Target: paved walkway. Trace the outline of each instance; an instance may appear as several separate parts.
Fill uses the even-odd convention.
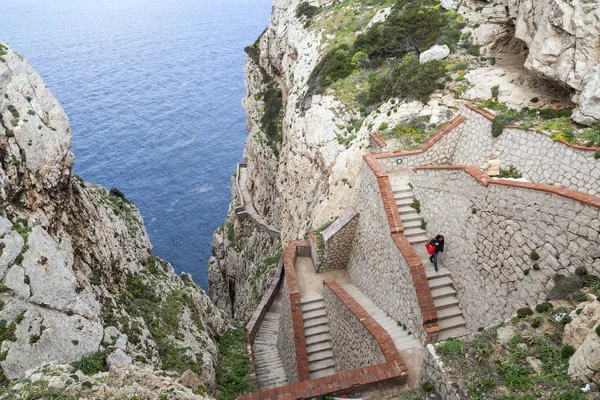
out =
[[[253,344],[252,350],[258,383],[259,390],[286,385],[288,382],[281,358],[277,348],[277,340],[279,329],[279,299],[276,298],[270,309],[266,314],[260,326]]]
[[[346,271],[347,270],[340,270],[320,273],[316,273],[311,257],[297,257],[295,265],[295,269],[300,292],[302,300],[310,300],[322,296],[323,281],[328,280],[334,280],[343,285],[350,282],[350,278]]]
[[[243,202],[241,205],[243,211],[235,211],[239,215],[247,215],[263,228],[269,234],[274,237],[279,237],[280,231],[276,228],[268,223],[255,209],[252,200],[252,196],[247,187],[248,178],[247,167],[240,165],[238,175],[236,178],[236,184],[238,189],[238,193],[241,195]]]

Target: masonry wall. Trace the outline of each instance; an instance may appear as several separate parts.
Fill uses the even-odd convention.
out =
[[[356,231],[346,270],[354,284],[392,318],[406,325],[417,337],[424,338],[425,334],[423,326],[423,321],[410,269],[391,236],[390,230],[376,176],[364,161],[357,181],[355,198],[353,207],[359,215]]]
[[[419,382],[417,386],[420,387],[425,383],[429,383],[433,385],[438,395],[444,400],[460,400],[466,397],[460,390],[458,385],[449,379],[449,375],[445,369],[443,363],[437,354],[433,345],[427,345],[422,362],[419,377]]]
[[[501,168],[507,168],[511,163],[522,173],[524,178],[532,182],[558,185],[595,195],[600,194],[600,160],[594,159],[594,151],[582,149],[555,141],[546,132],[527,131],[517,128],[505,128],[502,134],[497,138],[493,138],[491,134],[491,121],[472,109],[464,108],[460,113],[468,117],[464,124],[466,128],[459,142],[451,165],[481,165],[488,159],[490,154],[494,153],[502,163]]]
[[[282,360],[283,364],[289,383],[294,383],[298,382],[298,372],[296,360],[296,352],[292,319],[290,298],[287,281],[287,277],[284,277],[284,280],[280,290],[281,296],[281,303],[279,327],[279,331],[277,341],[277,348]]]
[[[378,158],[379,162],[383,165],[387,172],[392,172],[423,165],[446,165],[452,163],[459,139],[471,128],[469,121],[462,122],[465,118],[459,115],[452,120],[435,135],[426,142],[423,148],[424,150],[419,149],[410,151],[396,152],[390,152],[389,156]]]
[[[316,269],[317,273],[332,271],[346,268],[347,263],[358,221],[358,215],[355,210],[349,209],[326,229],[322,233],[324,245],[324,249],[319,250],[315,247],[318,245],[315,234],[311,234],[311,256]]]
[[[452,274],[469,330],[475,330],[510,316],[516,309],[527,305],[532,306],[546,299],[548,291],[553,285],[553,278],[558,274],[566,276],[572,275],[577,267],[585,267],[589,272],[600,273],[600,209],[572,199],[543,191],[493,184],[485,187],[462,169],[418,170],[412,175],[415,197],[420,200],[422,214],[430,231],[444,234],[446,241],[446,250],[441,257]],[[534,262],[530,256],[534,250],[541,258]]]
[[[384,363],[386,360],[375,337],[369,331],[356,317],[348,307],[326,284],[323,288],[323,296],[329,321],[330,331],[336,372],[342,372],[352,370],[366,366]]]

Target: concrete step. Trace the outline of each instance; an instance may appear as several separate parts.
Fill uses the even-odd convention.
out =
[[[305,322],[310,320],[311,319],[315,318],[319,318],[326,315],[326,310],[324,304],[322,307],[313,309],[311,310],[302,310],[303,318]]]
[[[409,206],[413,203],[414,199],[413,197],[408,197],[410,198],[403,198],[396,200],[396,204],[398,207],[402,207]]]
[[[313,372],[310,373],[310,378],[312,379],[321,378],[319,377],[329,376],[335,374],[335,370],[334,366],[329,368]]]
[[[409,206],[398,206],[398,210],[401,216],[401,217],[405,215],[415,214],[419,215],[417,212],[417,210]]]
[[[420,226],[416,228],[405,229],[404,231],[404,235],[408,238],[414,237],[416,236],[427,235],[426,231],[420,228]]]
[[[405,220],[401,217],[403,228],[406,230],[410,229],[417,228],[421,229],[422,224],[422,220],[420,217],[419,219]]]
[[[453,281],[447,276],[440,276],[438,277],[433,277],[430,279],[428,279],[430,289],[436,289],[448,286],[452,286],[453,285]]]
[[[428,280],[430,280],[442,277],[449,277],[451,274],[449,270],[445,268],[441,268],[436,272],[434,269],[432,263],[431,266],[432,267],[426,266],[426,275]],[[429,260],[427,260],[427,263],[429,263]]]
[[[392,186],[392,190],[394,194],[398,193],[407,192],[411,192],[414,190],[406,183],[399,183],[395,185],[393,183]]]
[[[438,335],[438,342],[446,340],[451,337],[455,337],[454,338],[462,336],[469,334],[469,331],[464,327],[458,327],[456,328],[440,331]]]
[[[305,327],[304,332],[305,330],[305,336],[308,340],[308,337],[315,335],[321,335],[319,334],[329,333],[329,325],[327,324],[322,324],[320,325],[314,326],[307,328]]]
[[[462,310],[457,306],[453,306],[451,307],[445,308],[437,310],[436,310],[438,317],[438,322],[439,322],[445,319],[450,318],[457,316],[462,316]]]
[[[444,287],[432,290],[431,291],[432,296],[434,300],[449,297],[454,297],[456,296],[456,292],[453,288],[449,286]]]
[[[305,336],[307,347],[309,345],[320,343],[328,342],[332,339],[328,331],[327,333],[325,333],[314,335],[309,336],[311,337]]]
[[[314,352],[308,355],[308,359],[309,363],[327,359],[332,359],[333,357],[333,353],[331,348],[317,352]]]
[[[400,214],[401,220],[403,224],[404,225],[410,222],[413,222],[418,221],[420,226],[422,219],[421,215],[415,212],[413,213],[408,213]]]
[[[326,359],[314,362],[309,362],[309,372],[314,372],[325,369],[331,368],[335,368],[333,357],[328,359]]]
[[[394,191],[394,197],[396,201],[403,199],[407,199],[414,199],[414,195],[413,195],[412,191]],[[411,201],[412,204],[412,200]]]
[[[305,329],[309,327],[326,324],[328,323],[328,319],[326,315],[324,313],[323,315],[315,317],[315,318],[308,319],[304,319],[304,327]]]
[[[437,310],[455,306],[458,306],[459,302],[457,298],[455,297],[445,297],[438,299],[434,299],[434,304]]]
[[[427,235],[423,234],[422,235],[416,236],[407,237],[408,240],[410,244],[415,245],[422,243],[426,243],[429,239],[429,237]]]
[[[321,301],[314,301],[307,303],[301,303],[301,310],[304,312],[320,309],[324,309],[324,303],[321,299]]]
[[[440,328],[440,330],[444,330],[451,329],[463,326],[466,326],[466,322],[462,315],[458,316],[454,316],[454,317],[441,320],[442,321],[438,320],[438,324]]]
[[[308,356],[309,355],[315,353],[324,351],[332,349],[331,348],[331,344],[328,340],[323,342],[315,343],[316,344],[311,344],[306,346]]]

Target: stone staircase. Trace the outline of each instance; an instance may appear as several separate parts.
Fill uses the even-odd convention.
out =
[[[281,358],[277,349],[277,340],[279,328],[279,322],[280,314],[272,312],[267,312],[260,326],[252,346],[252,349],[258,384],[260,390],[286,385],[288,382]]]
[[[390,181],[404,230],[405,235],[423,262],[438,316],[438,322],[440,329],[437,341],[442,341],[452,337],[456,337],[468,334],[466,323],[459,305],[450,271],[442,263],[443,254],[438,261],[439,269],[437,273],[429,260],[429,256],[424,245],[430,238],[425,229],[421,215],[411,205],[415,200],[408,175],[399,174],[390,176]]]
[[[405,351],[416,348],[422,347],[420,341],[407,331],[406,328],[399,326],[397,322],[391,318],[353,284],[346,284],[342,286],[389,334],[394,342],[398,350],[401,354]]]
[[[324,299],[320,296],[315,296],[311,297],[306,297],[301,300],[301,306],[303,317],[306,347],[307,351],[310,377],[312,379],[335,374],[335,369],[328,318],[326,313]]]

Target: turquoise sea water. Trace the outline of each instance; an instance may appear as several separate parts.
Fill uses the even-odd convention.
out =
[[[245,95],[243,68],[245,59],[243,48],[253,42],[268,24],[271,0],[80,0],[3,0],[0,24],[0,38],[28,59],[66,110],[73,129],[73,150],[76,157],[74,172],[88,181],[119,189],[140,208],[156,255],[170,261],[178,272],[188,271],[202,287],[207,288],[207,268],[212,233],[224,220],[230,198],[230,177],[242,155],[246,134],[245,118],[240,99]]]

